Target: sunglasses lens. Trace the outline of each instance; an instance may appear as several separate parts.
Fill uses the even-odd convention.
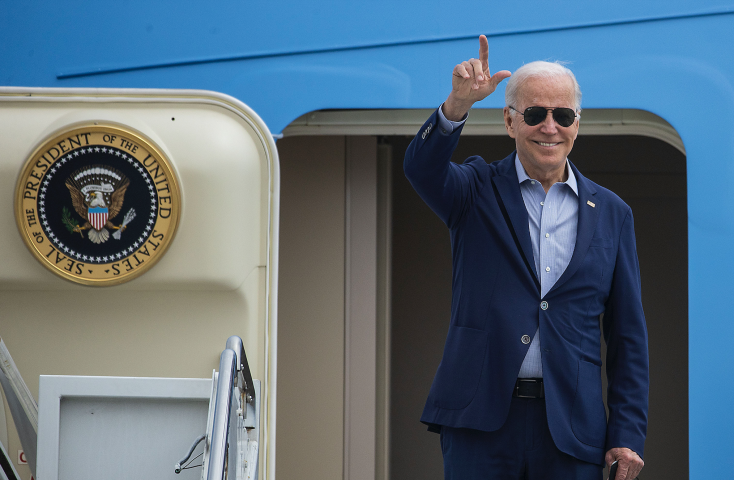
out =
[[[574,121],[576,116],[575,111],[569,108],[557,108],[553,110],[553,118],[560,126],[564,127],[568,127],[572,125]]]
[[[525,123],[529,126],[534,126],[543,122],[546,118],[548,109],[538,106],[533,106],[526,109],[523,114]],[[576,114],[574,110],[569,108],[556,108],[552,110],[552,115],[555,121],[562,127],[568,127],[572,125],[576,118]]]
[[[534,126],[539,124],[543,122],[547,115],[547,110],[543,107],[539,107],[533,106],[527,108],[524,112],[524,119],[525,123],[529,126]]]

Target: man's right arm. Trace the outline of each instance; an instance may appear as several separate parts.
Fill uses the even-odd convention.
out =
[[[479,39],[480,44],[479,55],[480,59],[470,59],[455,66],[452,75],[452,90],[446,101],[425,123],[406,151],[404,167],[407,178],[422,198],[447,225],[451,226],[461,216],[472,196],[481,186],[481,179],[477,179],[477,169],[466,164],[460,167],[450,162],[451,155],[456,147],[462,126],[472,105],[490,95],[502,80],[510,76],[510,71],[501,71],[490,76],[488,64],[488,45],[486,37],[482,35]]]

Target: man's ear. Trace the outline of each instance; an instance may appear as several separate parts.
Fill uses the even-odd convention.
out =
[[[506,106],[503,111],[505,126],[509,136],[512,138],[516,138],[515,129],[515,124],[513,121],[514,119],[511,114],[511,110]]]

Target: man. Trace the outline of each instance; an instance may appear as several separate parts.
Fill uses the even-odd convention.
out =
[[[503,160],[488,165],[481,157],[470,157],[461,166],[449,162],[472,104],[490,95],[501,81],[511,76],[507,70],[489,74],[487,37],[480,36],[480,58],[466,61],[454,67],[451,94],[426,123],[406,151],[404,172],[418,193],[450,229],[453,259],[453,295],[450,325],[443,356],[421,419],[433,431],[440,431],[446,479],[601,479],[604,464],[618,460],[617,480],[633,480],[641,470],[647,420],[648,378],[647,334],[641,300],[639,271],[631,210],[618,196],[585,178],[567,158],[578,132],[581,93],[573,73],[558,63],[534,62],[518,69],[507,84],[504,117],[507,132],[516,142],[516,150]],[[603,314],[603,332],[607,346],[608,422],[602,399],[599,317]]]

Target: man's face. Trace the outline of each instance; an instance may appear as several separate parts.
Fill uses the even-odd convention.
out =
[[[522,115],[505,107],[504,114],[506,128],[510,136],[515,139],[518,155],[529,174],[548,174],[565,168],[565,160],[572,148],[578,132],[579,125],[578,116],[571,126],[563,127],[556,123],[549,111],[544,121],[534,126],[527,126]],[[568,77],[564,76],[553,78],[530,78],[521,86],[518,97],[518,105],[512,105],[520,112],[531,106],[540,106],[548,108],[564,107],[575,109],[573,81]]]

